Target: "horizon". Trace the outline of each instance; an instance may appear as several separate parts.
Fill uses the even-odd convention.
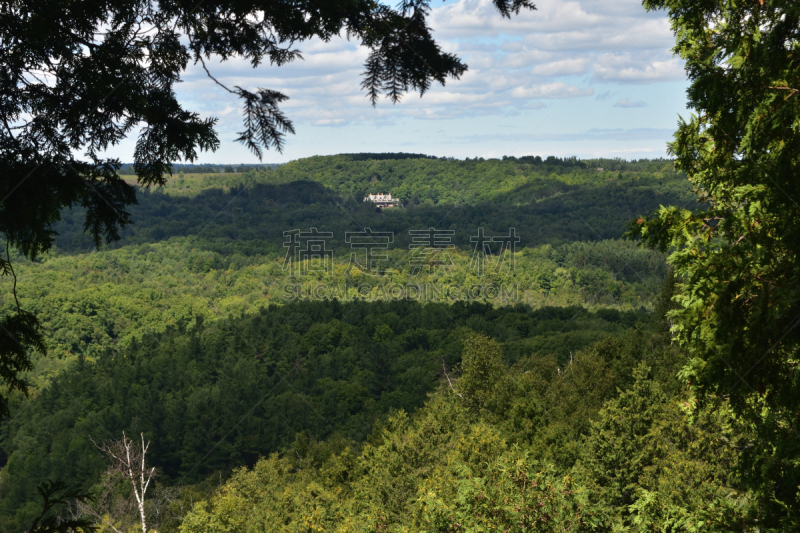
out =
[[[646,161],[675,161],[675,157],[647,157],[635,158],[613,157],[579,157],[574,155],[566,156],[527,154],[518,156],[502,155],[494,157],[466,157],[462,158],[446,156],[438,156],[421,153],[397,152],[344,152],[333,154],[316,154],[278,163],[271,163],[257,162],[253,163],[239,162],[215,162],[211,161],[190,163],[172,162],[174,168],[186,166],[194,167],[211,166],[231,166],[235,167],[242,166],[248,167],[285,165],[293,162],[316,157],[329,157],[359,155],[412,155],[418,158],[424,158],[441,160],[462,161],[481,159],[485,161],[502,161],[512,159],[520,159],[530,157],[540,157],[544,161],[550,157],[554,157],[562,161],[574,158],[579,161],[617,161],[630,163]],[[133,166],[133,162],[122,162],[122,168]]]

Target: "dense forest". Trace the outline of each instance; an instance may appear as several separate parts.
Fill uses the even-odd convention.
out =
[[[568,367],[575,354],[613,338],[627,338],[629,329],[648,319],[648,315],[610,310],[592,313],[578,307],[532,309],[526,306],[493,307],[486,304],[421,304],[413,302],[359,302],[342,304],[335,302],[301,302],[264,308],[255,315],[206,323],[201,321],[190,328],[172,328],[162,335],[146,335],[118,353],[110,349],[95,359],[81,358],[40,392],[35,400],[22,405],[5,427],[3,450],[8,454],[0,510],[9,531],[24,526],[34,508],[23,505],[36,500],[36,483],[49,479],[93,484],[104,472],[104,458],[91,441],[111,439],[125,431],[144,434],[154,443],[149,453],[151,464],[159,468],[159,483],[168,486],[226,478],[235,467],[255,464],[259,458],[290,447],[300,434],[314,442],[334,438],[356,449],[375,431],[375,423],[390,413],[417,411],[439,384],[443,372],[459,366],[465,341],[475,331],[502,341],[507,364],[529,364],[531,355],[546,365]],[[623,377],[631,361],[604,361]],[[188,506],[191,491],[176,503]],[[616,382],[604,385],[607,396]]]
[[[520,227],[521,247],[619,238],[629,220],[661,205],[695,206],[696,200],[683,174],[676,173],[670,161],[625,162],[614,160],[596,160],[591,165],[581,162],[537,165],[514,159],[455,161],[424,158],[384,159],[375,160],[343,155],[298,160],[272,169],[253,170],[247,173],[189,174],[172,176],[162,188],[140,190],[139,204],[131,209],[132,222],[111,247],[160,241],[172,237],[196,235],[207,241],[238,247],[242,254],[262,253],[269,242],[280,248],[284,231],[313,226],[334,233],[334,242],[343,242],[343,232],[369,227],[377,231],[394,231],[398,247],[409,244],[407,230],[431,227],[457,229],[454,242],[465,249],[471,247],[469,238],[480,227],[493,232],[507,231],[509,227]],[[65,252],[90,251],[94,244],[83,231],[83,212],[65,212],[57,227],[57,247]],[[387,193],[408,202],[403,210],[387,209],[379,213],[362,199],[369,193]]]
[[[12,394],[11,417],[3,422],[0,440],[0,520],[3,532],[22,531],[41,509],[37,487],[46,481],[77,484],[97,495],[108,527],[134,528],[124,481],[109,478],[107,458],[96,445],[122,436],[143,434],[151,443],[147,459],[158,470],[148,513],[159,531],[206,531],[220,503],[196,504],[252,475],[238,467],[283,468],[316,478],[331,460],[357,463],[426,418],[428,410],[452,410],[454,427],[433,429],[448,440],[468,435],[478,423],[496,445],[539,454],[562,474],[575,466],[584,452],[582,441],[605,402],[635,382],[634,371],[644,361],[669,391],[679,356],[665,341],[658,301],[668,270],[662,254],[620,239],[628,221],[663,204],[695,205],[689,190],[668,161],[590,161],[532,158],[456,161],[409,154],[355,154],[302,160],[247,172],[177,173],[161,189],[142,189],[120,240],[96,252],[83,232],[80,212],[63,212],[55,248],[33,261],[15,256],[20,303],[43,320],[48,356],[35,358],[30,397]],[[460,404],[471,343],[492,343],[504,389],[532,387],[513,376],[536,374],[538,382],[508,414],[483,421],[482,407]],[[287,267],[286,230],[330,231],[331,268],[303,274]],[[348,270],[351,249],[344,235],[365,228],[394,235],[376,274]],[[434,227],[451,232],[447,268],[412,271],[410,231]],[[474,271],[477,229],[505,236],[513,227],[519,238],[512,249],[487,251],[499,268]],[[372,483],[353,472],[337,488],[321,477],[313,482],[342,493],[333,515],[362,512],[345,509],[353,483]],[[362,200],[366,192],[386,192],[404,200],[403,207],[380,210]],[[415,512],[403,496],[382,520],[403,524]],[[392,293],[392,287],[445,287],[432,299]],[[314,289],[321,285],[354,287],[350,297]],[[451,292],[464,286],[503,287],[502,292]],[[571,386],[587,378],[590,371],[597,385]],[[541,420],[518,418],[538,408]]]
[[[583,159],[536,156],[456,159],[415,153],[351,153],[263,165],[195,164],[200,154],[221,148],[216,119],[184,107],[175,90],[193,59],[227,95],[240,99],[243,128],[237,139],[261,161],[265,150],[283,151],[296,128],[281,104],[290,96],[269,88],[228,87],[208,70],[204,58],[280,66],[302,57],[294,46],[316,39],[322,46],[343,35],[368,51],[360,86],[374,105],[382,95],[392,102],[462,77],[468,66],[432,36],[430,2],[329,1],[325,2],[104,2],[12,1],[0,11],[2,111],[0,189],[0,533],[483,532],[777,533],[800,531],[800,111],[800,3],[791,1],[641,0],[646,11],[664,11],[675,38],[675,61],[687,74],[686,106],[664,160]],[[658,81],[650,47],[646,66],[619,67],[618,82]],[[536,8],[531,0],[482,1],[507,19]],[[109,157],[109,149],[138,136],[132,164]]]
[[[0,532],[22,532],[41,511],[41,484],[62,482],[91,492],[89,503],[63,507],[59,512],[88,515],[101,530],[130,531],[140,527],[129,481],[113,469],[102,443],[139,435],[148,441],[147,462],[156,472],[145,507],[150,527],[160,531],[460,531],[463,524],[516,531],[662,530],[666,522],[681,530],[702,529],[713,523],[733,527],[757,516],[758,500],[746,500],[745,478],[738,469],[753,432],[717,399],[701,410],[677,376],[687,357],[670,339],[668,317],[674,283],[663,254],[622,239],[630,221],[665,204],[697,208],[692,194],[670,162],[523,158],[456,161],[409,154],[353,154],[309,159],[246,172],[178,173],[159,189],[141,191],[120,240],[96,252],[83,232],[80,212],[63,212],[55,248],[33,261],[15,256],[20,302],[43,320],[49,356],[36,358],[29,397],[11,394],[11,415],[0,428]],[[285,231],[329,231],[330,268],[306,271],[288,261]],[[448,267],[413,273],[411,231],[430,227],[449,231]],[[354,272],[346,233],[364,230],[392,233],[376,272]],[[518,234],[513,249],[488,248],[489,269],[474,271],[478,228],[489,234]],[[362,200],[367,192],[387,192],[403,200],[402,207],[379,210]],[[446,288],[433,299],[392,290],[410,286]],[[504,288],[496,293],[448,290],[471,286]],[[341,286],[355,289],[350,294],[318,290]]]
[[[140,191],[139,204],[132,209],[133,222],[110,247],[93,253],[91,239],[84,233],[80,212],[66,212],[57,227],[56,249],[32,262],[16,257],[20,302],[43,319],[48,332],[45,340],[51,356],[38,363],[33,380],[51,375],[78,356],[96,357],[109,349],[126,347],[138,335],[163,333],[167,327],[189,327],[199,316],[207,320],[253,312],[273,302],[348,296],[364,300],[386,299],[393,288],[404,287],[403,297],[414,297],[408,286],[422,287],[421,300],[426,287],[439,290],[434,301],[489,300],[495,287],[498,303],[650,309],[667,268],[662,254],[620,240],[626,222],[663,204],[694,205],[683,178],[662,161],[626,163],[615,161],[586,162],[554,160],[559,164],[532,164],[511,159],[467,162],[422,158],[387,159],[386,154],[377,160],[353,156],[331,156],[328,174],[321,173],[320,157],[297,161],[272,170],[238,174],[194,174],[173,176],[162,189]],[[502,204],[501,199],[463,204],[410,205],[377,213],[360,195],[345,197],[320,183],[353,176],[342,188],[354,189],[370,180],[362,171],[365,165],[374,171],[393,172],[408,183],[428,176],[431,183],[457,178],[485,196],[516,185],[512,206]],[[334,251],[331,269],[299,277],[287,269],[284,231],[312,227],[333,233],[327,245]],[[451,268],[412,275],[409,259],[410,229],[445,228],[452,232]],[[344,242],[345,232],[365,229],[393,232],[394,240],[380,266],[383,275],[368,276],[346,271],[352,249]],[[516,245],[514,264],[480,276],[471,267],[476,245],[469,241],[481,227],[497,235],[515,228],[520,240]],[[483,168],[498,176],[499,188],[485,185]],[[453,287],[476,288],[471,297],[461,293],[440,294]],[[617,168],[613,175],[595,170],[598,163]],[[6,297],[1,304],[7,309],[14,303]]]

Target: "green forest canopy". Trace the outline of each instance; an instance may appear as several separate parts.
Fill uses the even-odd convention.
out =
[[[58,227],[57,249],[34,263],[17,258],[21,303],[40,316],[48,331],[46,342],[54,357],[38,361],[38,373],[48,375],[74,357],[94,357],[115,346],[124,347],[135,337],[193,323],[199,315],[207,320],[248,312],[285,299],[287,284],[299,298],[320,284],[336,286],[369,284],[374,289],[360,298],[377,299],[391,285],[436,283],[440,286],[515,285],[518,301],[533,305],[586,305],[626,309],[651,308],[666,268],[661,255],[618,240],[629,220],[662,204],[692,203],[680,176],[666,169],[667,162],[639,162],[601,161],[612,171],[597,172],[596,162],[560,161],[556,165],[524,163],[513,159],[467,162],[425,159],[348,161],[348,156],[328,157],[331,176],[353,175],[349,189],[370,181],[360,167],[391,168],[397,180],[409,182],[427,177],[433,183],[457,176],[468,188],[481,188],[484,167],[495,173],[504,185],[486,190],[493,193],[516,186],[515,193],[465,205],[415,205],[377,212],[358,198],[342,196],[308,177],[330,182],[335,180],[319,173],[321,157],[281,166],[282,178],[276,179],[273,171],[240,175],[213,174],[171,178],[163,190],[139,192],[139,205],[132,210],[133,223],[109,251],[90,252],[92,244],[82,232],[81,213],[67,212]],[[334,268],[320,276],[293,278],[285,268],[284,230],[313,227],[333,232]],[[451,253],[454,265],[449,274],[410,276],[408,254],[409,230],[434,226],[451,229],[456,247]],[[355,278],[345,272],[350,252],[343,233],[364,228],[394,232],[396,237],[382,268],[392,269],[392,275]],[[469,241],[479,227],[503,235],[513,226],[519,236],[514,273],[506,265],[500,272],[478,279],[470,268],[475,245]],[[514,207],[498,203],[505,196],[515,197]]]
[[[577,307],[575,316],[606,336],[581,345],[579,336],[558,345],[575,347],[555,355],[546,349],[554,330],[538,327],[556,315],[557,336],[573,322],[550,307],[495,307],[486,303],[340,302],[298,301],[213,323],[258,325],[258,318],[301,308],[324,324],[326,316],[310,309],[365,309],[363,322],[379,321],[389,305],[397,316],[411,317],[417,309],[449,309],[466,319],[448,345],[459,352],[442,356],[434,390],[412,414],[388,399],[365,440],[348,430],[321,435],[311,422],[277,452],[233,472],[225,483],[208,477],[182,489],[165,483],[172,505],[153,497],[148,505],[159,529],[184,531],[452,531],[500,528],[506,531],[796,531],[800,523],[797,415],[798,273],[797,126],[800,109],[797,52],[800,39],[800,5],[787,0],[734,3],[719,0],[645,0],[647,9],[667,9],[691,83],[687,105],[697,113],[681,123],[670,149],[703,203],[699,206],[670,202],[649,217],[634,217],[630,233],[671,258],[663,289],[648,310],[611,310],[594,301],[592,311]],[[608,171],[577,160],[466,161],[450,168],[431,158],[378,159],[350,154],[326,168],[326,159],[253,172],[263,186],[304,190],[315,199],[314,186],[333,199],[340,219],[351,219],[365,192],[391,192],[412,208],[374,214],[376,221],[408,222],[412,211],[442,208],[441,219],[459,210],[450,226],[465,229],[462,219],[483,225],[483,209],[495,202],[502,220],[526,221],[533,234],[521,247],[559,254],[560,246],[617,238],[613,204],[623,216],[626,195],[603,196],[622,184],[640,199],[654,199],[653,193],[685,199],[686,183],[676,189],[647,161],[642,169],[620,164],[606,184],[596,177]],[[82,448],[71,428],[102,419],[90,398],[99,370],[123,358],[119,368],[134,376],[149,363],[170,368],[156,356],[163,343],[157,342],[139,356],[139,339],[93,360],[83,356],[45,381],[31,401],[15,397],[15,416],[53,417],[51,427],[68,428],[52,459]],[[405,375],[402,364],[373,373],[369,357],[350,367],[365,380],[342,380],[328,390],[348,385],[344,398],[366,397],[381,405],[372,377]],[[31,486],[2,485],[5,516],[20,526],[37,511]],[[51,436],[8,438],[3,439],[16,447],[3,473],[36,468],[36,443]],[[206,321],[141,338],[178,339],[200,355]],[[205,225],[216,230],[208,241],[219,247],[238,236],[233,209],[225,221]],[[513,325],[500,336],[533,339],[520,350],[497,337],[485,318],[501,315]],[[359,335],[338,335],[345,315],[327,323],[323,352]],[[394,341],[393,316],[371,330],[370,348]],[[181,229],[168,235],[127,233],[127,245],[190,237]],[[169,191],[189,202],[211,193],[185,181]],[[234,198],[251,190],[232,175],[219,181]],[[241,257],[253,257],[257,241],[278,243],[277,236],[258,238],[259,228],[248,228],[253,236]],[[108,527],[132,528],[130,517],[112,512],[102,518]],[[181,410],[186,395],[170,389],[162,404]],[[489,188],[463,170],[471,163],[485,175]],[[130,386],[132,399],[151,386],[145,380]],[[636,183],[629,171],[650,175],[642,191]],[[73,237],[63,247],[78,252],[85,243]],[[346,411],[337,398],[316,405]],[[293,377],[303,376],[302,358],[296,356]],[[585,198],[601,208],[587,216]],[[36,411],[45,397],[51,399],[50,409]],[[310,210],[291,222],[314,220]],[[107,386],[104,406],[116,405]],[[244,367],[243,346],[233,358]],[[439,324],[435,317],[424,316],[425,326]],[[83,472],[103,468],[86,461]],[[623,309],[625,304],[613,296],[610,305]],[[589,228],[563,223],[567,216]],[[68,386],[75,377],[84,377],[81,386]],[[110,407],[109,415],[130,412]],[[243,377],[259,375],[251,366]],[[271,355],[257,350],[255,360]]]
[[[4,465],[0,475],[0,531],[18,532],[38,513],[37,482],[62,479],[99,490],[107,464],[92,443],[142,431],[152,443],[150,461],[160,472],[147,510],[158,531],[235,531],[273,528],[354,531],[372,527],[448,531],[474,519],[516,530],[606,530],[632,527],[727,530],[764,519],[740,469],[754,436],[719,398],[700,408],[675,376],[687,359],[670,338],[664,313],[671,308],[672,282],[662,254],[619,239],[628,221],[665,203],[696,207],[682,177],[660,162],[450,161],[418,157],[397,160],[334,156],[325,164],[316,158],[247,173],[186,174],[170,179],[162,190],[141,191],[132,215],[136,222],[111,249],[93,253],[81,233],[78,213],[64,213],[56,249],[33,263],[17,257],[22,301],[44,319],[52,357],[38,359],[30,399],[15,395],[0,441]],[[517,284],[520,302],[388,300],[377,288],[393,283],[471,284],[472,235],[479,226],[497,233],[517,228],[516,270],[499,270],[480,282]],[[390,270],[370,279],[377,291],[352,301],[285,298],[284,284],[353,282],[358,276],[348,272],[344,233],[365,227],[397,233],[385,264]],[[331,269],[308,280],[284,270],[284,228],[330,229],[336,254]],[[427,226],[453,230],[453,272],[411,275],[408,258],[409,230]],[[362,202],[364,191],[397,193],[404,184],[411,195],[405,207],[380,211]],[[118,528],[135,528],[136,516],[117,511],[106,518]],[[436,197],[439,181],[462,185],[469,192]],[[490,189],[478,177],[483,171],[496,177]],[[117,484],[114,498],[125,498],[125,484]]]
[[[138,191],[139,204],[130,211],[134,222],[108,250],[94,252],[82,232],[79,212],[64,212],[55,249],[34,262],[16,257],[21,302],[41,317],[52,357],[37,359],[31,398],[16,396],[0,442],[5,464],[0,477],[0,521],[15,531],[37,512],[35,484],[47,479],[79,480],[88,488],[97,482],[105,464],[87,437],[107,439],[120,432],[144,431],[154,443],[152,459],[162,473],[161,486],[190,482],[189,499],[206,495],[205,476],[227,476],[236,466],[256,464],[258,457],[293,446],[298,432],[315,442],[336,437],[356,449],[390,411],[415,412],[438,386],[444,368],[457,376],[464,336],[477,331],[502,340],[506,364],[513,365],[532,358],[561,367],[608,336],[625,339],[636,324],[649,323],[666,269],[663,256],[619,240],[627,221],[664,203],[692,204],[689,192],[667,162],[479,160],[455,161],[418,157],[401,159],[334,156],[241,173],[186,174],[169,179],[164,189]],[[305,283],[284,270],[284,230],[313,227],[333,231],[332,248],[344,248],[343,233],[368,227],[397,235],[386,264],[393,272],[376,278],[375,286],[419,282],[458,285],[476,281],[469,268],[474,246],[469,240],[479,226],[500,234],[517,228],[516,269],[493,273],[484,283],[512,283],[519,287],[517,305],[449,300],[439,303],[382,300],[380,291],[350,303],[284,299],[283,283]],[[408,258],[409,230],[436,226],[454,231],[453,271],[410,276]],[[365,190],[409,196],[406,207],[379,212],[361,201]],[[313,281],[347,284],[347,252],[336,255],[332,271]],[[258,409],[206,458],[201,460],[238,420],[235,414],[268,393]],[[616,368],[621,380],[630,380],[630,369]]]

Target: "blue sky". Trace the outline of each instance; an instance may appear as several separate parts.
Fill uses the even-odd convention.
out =
[[[263,163],[284,162],[302,157],[350,152],[414,152],[459,158],[540,155],[639,158],[663,157],[680,115],[686,116],[685,91],[688,85],[681,61],[670,52],[675,41],[664,12],[646,13],[639,0],[539,0],[536,10],[508,20],[501,18],[488,0],[434,0],[431,24],[442,47],[461,56],[471,68],[462,78],[434,88],[422,98],[412,92],[397,106],[383,100],[373,108],[359,87],[366,51],[355,42],[341,39],[328,43],[312,41],[299,44],[305,59],[284,67],[252,67],[240,59],[210,66],[213,74],[224,83],[252,89],[262,87],[280,90],[291,98],[282,108],[295,123],[297,134],[289,137],[284,153],[266,152]],[[191,67],[177,89],[186,108],[217,118],[221,147],[216,153],[201,153],[199,163],[253,163],[259,160],[233,139],[241,128],[240,103],[208,79],[200,68]],[[132,161],[133,139],[109,152],[125,161]]]

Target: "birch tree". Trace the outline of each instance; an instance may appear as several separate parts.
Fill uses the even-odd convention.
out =
[[[146,442],[142,433],[140,434],[141,440],[140,444],[127,437],[123,431],[122,439],[110,442],[98,447],[102,452],[112,459],[112,465],[109,469],[109,473],[120,475],[131,484],[133,494],[141,523],[142,533],[147,533],[147,522],[145,508],[145,496],[155,473],[155,467],[148,467],[146,461],[146,455],[150,442]],[[116,531],[119,530],[109,522],[110,527]]]

